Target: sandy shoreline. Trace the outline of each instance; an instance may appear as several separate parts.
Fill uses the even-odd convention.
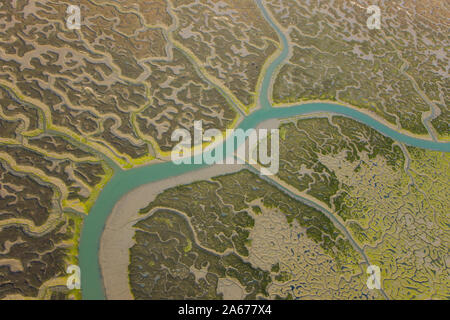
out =
[[[133,298],[130,290],[128,278],[129,250],[134,244],[133,236],[135,231],[133,226],[137,221],[146,217],[146,215],[138,215],[139,209],[144,207],[155,198],[158,194],[167,189],[178,185],[191,183],[195,181],[208,179],[212,177],[229,173],[236,172],[244,167],[241,165],[215,165],[194,172],[190,172],[179,176],[144,185],[128,193],[117,202],[107,220],[101,238],[99,254],[99,258],[106,298],[115,300],[120,299],[128,300]]]

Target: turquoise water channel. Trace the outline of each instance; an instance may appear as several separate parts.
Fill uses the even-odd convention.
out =
[[[177,165],[171,162],[165,162],[136,168],[124,171],[115,166],[115,172],[112,178],[101,192],[97,200],[84,220],[79,249],[79,260],[81,271],[81,283],[83,299],[105,299],[105,295],[99,262],[99,253],[100,239],[107,219],[115,204],[126,194],[139,186],[198,170],[208,165],[183,164]],[[282,51],[267,68],[261,87],[259,101],[261,108],[247,116],[241,121],[238,127],[246,130],[258,126],[261,122],[272,119],[278,119],[317,113],[331,113],[349,117],[369,126],[386,136],[403,143],[420,148],[450,152],[450,143],[429,141],[408,136],[398,132],[377,121],[368,115],[350,108],[336,104],[324,103],[315,103],[286,107],[273,108],[268,98],[271,81],[276,70],[288,56],[288,43],[286,38],[271,18],[262,4],[257,0],[258,5],[262,11],[266,19],[277,32],[282,43]]]

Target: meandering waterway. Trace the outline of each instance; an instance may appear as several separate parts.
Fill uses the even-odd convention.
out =
[[[203,165],[185,164],[177,165],[171,162],[166,162],[136,168],[124,171],[116,167],[114,175],[102,191],[89,213],[85,218],[79,246],[79,260],[81,271],[81,278],[82,294],[84,299],[104,299],[105,295],[99,262],[99,254],[100,240],[106,221],[114,206],[123,196],[142,185],[196,171],[207,166]],[[247,116],[237,126],[245,130],[256,127],[261,123],[268,120],[286,118],[315,113],[328,113],[342,115],[356,120],[373,128],[384,135],[404,144],[426,149],[450,152],[450,142],[439,142],[417,138],[401,133],[379,121],[370,115],[342,105],[318,102],[286,107],[272,107],[269,99],[270,85],[278,67],[282,64],[289,54],[288,42],[285,36],[274,22],[259,0],[257,2],[266,19],[277,32],[282,44],[282,50],[266,69],[260,88],[259,101],[260,108]]]

